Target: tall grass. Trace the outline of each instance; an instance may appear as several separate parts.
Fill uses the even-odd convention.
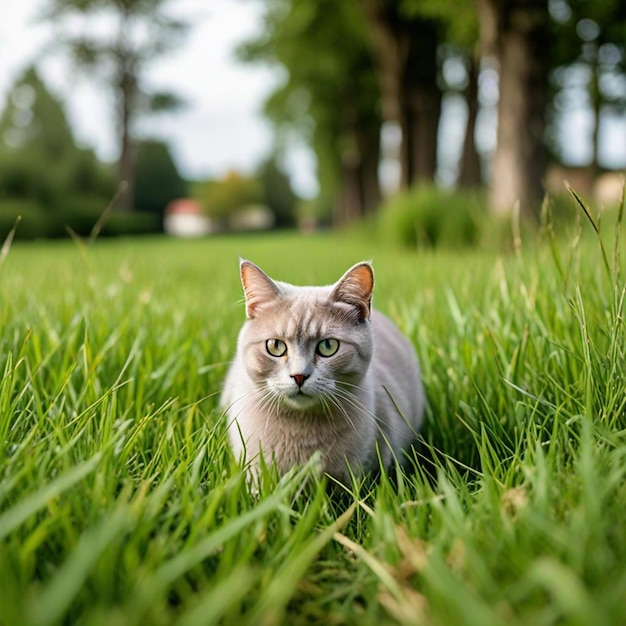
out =
[[[0,624],[299,624],[621,624],[626,593],[626,417],[626,397],[623,260],[604,234],[604,253],[588,229],[570,244],[548,240],[503,257],[481,252],[406,252],[336,235],[304,239],[291,235],[184,242],[163,240],[103,241],[87,248],[75,243],[14,244],[0,270]],[[389,314],[413,341],[421,360],[430,405],[414,472],[357,486],[344,498],[331,497],[307,467],[281,479],[268,470],[257,493],[229,451],[216,398],[243,316],[236,256],[250,257],[275,277],[299,283],[330,283],[358,259],[373,258],[377,279],[375,306]]]

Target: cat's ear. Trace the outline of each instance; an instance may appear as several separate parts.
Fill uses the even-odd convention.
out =
[[[349,269],[336,284],[329,299],[333,302],[342,302],[356,307],[359,317],[359,321],[362,322],[370,317],[371,309],[371,302],[374,283],[374,276],[372,266],[368,263],[364,262],[356,265]]]
[[[240,258],[240,274],[246,302],[246,313],[248,318],[253,319],[255,316],[259,307],[276,299],[280,292],[278,287],[261,269],[251,262]]]

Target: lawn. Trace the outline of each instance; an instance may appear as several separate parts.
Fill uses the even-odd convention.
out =
[[[0,269],[0,625],[313,624],[399,624],[475,625],[624,624],[626,601],[626,389],[623,264],[608,237],[604,256],[588,224],[582,239],[526,244],[512,252],[398,251],[363,238],[326,235],[304,238],[292,234],[182,241],[162,239],[99,241],[89,247],[70,242],[13,244]],[[421,360],[430,405],[414,472],[353,486],[353,493],[333,498],[306,467],[280,480],[268,471],[257,494],[230,453],[216,400],[244,313],[237,267],[239,255],[252,259],[275,278],[303,284],[331,283],[356,261],[372,258],[376,273],[375,306],[390,315],[414,343]]]

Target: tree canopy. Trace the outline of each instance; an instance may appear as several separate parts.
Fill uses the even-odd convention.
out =
[[[499,77],[498,134],[486,181],[490,188],[489,201],[493,212],[510,213],[517,204],[526,217],[537,215],[541,203],[548,156],[558,154],[553,141],[565,98],[558,96],[574,84],[573,76],[584,76],[591,110],[599,122],[603,113],[623,106],[625,98],[623,25],[626,9],[618,0],[467,0],[345,0],[340,3],[311,0],[266,0],[263,36],[243,47],[242,59],[278,65],[286,79],[267,100],[266,111],[282,133],[287,128],[309,139],[317,158],[322,197],[333,209],[336,223],[367,214],[368,200],[380,198],[376,185],[362,182],[377,179],[378,169],[367,162],[381,160],[380,130],[395,127],[400,138],[396,153],[401,187],[436,180],[441,154],[440,118],[444,99],[452,92],[464,98],[467,120],[457,183],[465,187],[480,184],[483,171],[476,148],[476,126],[482,104],[479,86],[482,72],[496,72]],[[597,170],[597,148],[590,167]],[[598,144],[598,121],[592,142]],[[464,67],[462,74],[448,69]],[[356,164],[363,170],[356,176]]]
[[[250,61],[280,64],[285,69],[285,79],[266,102],[266,112],[280,131],[293,130],[309,141],[317,157],[318,175],[323,213],[334,213],[337,224],[365,214],[379,202],[377,170],[380,151],[380,110],[377,103],[376,78],[369,49],[364,35],[365,23],[353,1],[268,0],[262,37],[241,47],[240,58]]]
[[[0,179],[0,201],[27,202],[44,211],[49,212],[63,208],[80,198],[88,205],[101,204],[103,210],[113,193],[112,179],[107,169],[98,162],[92,151],[77,146],[65,114],[62,103],[45,85],[34,68],[30,67],[19,77],[9,93],[6,106],[0,118],[0,160],[2,164],[2,175]]]
[[[168,147],[164,142],[157,140],[144,140],[139,143],[137,151],[135,190],[135,206],[138,211],[144,211],[156,214],[161,217],[166,206],[172,200],[185,197],[188,191],[186,183],[180,175]]]
[[[68,52],[78,67],[99,74],[110,91],[114,102],[119,147],[118,180],[127,182],[127,189],[120,201],[122,209],[132,210],[134,202],[136,120],[146,113],[172,109],[181,104],[180,99],[170,92],[156,92],[149,90],[143,78],[146,68],[177,45],[181,37],[188,29],[188,24],[172,17],[168,12],[172,0],[48,0],[44,16],[58,31],[55,44]],[[108,24],[109,28],[93,28],[95,22]]]

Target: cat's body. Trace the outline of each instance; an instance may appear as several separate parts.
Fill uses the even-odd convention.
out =
[[[388,467],[395,456],[402,464],[403,454],[414,440],[422,420],[424,396],[417,359],[413,348],[388,318],[370,308],[374,274],[368,264],[355,265],[336,284],[326,287],[298,287],[272,280],[251,262],[243,261],[241,267],[248,319],[241,330],[236,354],[225,381],[221,403],[227,415],[230,441],[235,452],[256,464],[260,453],[282,473],[294,466],[306,463],[316,452],[320,452],[324,471],[345,482],[349,477],[348,467],[357,475],[380,467],[379,454],[384,467]]]

